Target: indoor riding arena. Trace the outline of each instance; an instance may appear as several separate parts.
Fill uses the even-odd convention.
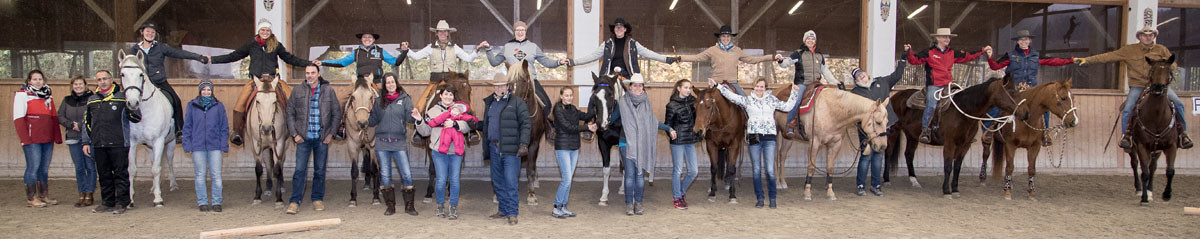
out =
[[[1200,230],[1200,154],[1190,144],[1200,122],[1200,1],[1192,0],[463,0],[241,0],[233,1],[169,0],[0,0],[0,73],[0,99],[14,99],[0,109],[11,114],[0,141],[0,229],[6,238],[245,238],[558,238],[703,238],[736,237],[797,238],[1195,238]]]

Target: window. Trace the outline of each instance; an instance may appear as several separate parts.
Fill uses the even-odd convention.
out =
[[[1194,8],[1159,8],[1158,15],[1158,29],[1160,33],[1156,42],[1167,47],[1176,56],[1176,79],[1172,84],[1172,88],[1178,91],[1200,91],[1200,9]]]

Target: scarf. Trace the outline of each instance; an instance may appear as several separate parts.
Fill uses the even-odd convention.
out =
[[[725,45],[718,41],[717,44],[722,50],[727,51],[728,51],[734,47],[733,41],[732,43],[731,41],[729,45]]]
[[[266,39],[261,38],[260,36],[256,35],[255,38],[256,43],[261,47],[266,45]]]
[[[35,88],[31,85],[26,84],[26,85],[22,87],[28,92],[33,94],[37,97],[41,99],[50,99],[52,95],[52,93],[51,88],[44,84],[39,88]]]
[[[385,95],[385,100],[384,105],[388,105],[394,102],[400,95],[398,91],[393,93]]]
[[[641,95],[627,94],[619,100],[619,109],[621,117],[621,121],[628,145],[627,156],[637,162],[638,167],[644,171],[648,171],[652,178],[654,174],[652,169],[655,161],[655,153],[656,155],[658,121],[652,109],[647,93]]]
[[[96,93],[106,96],[112,92],[116,87],[113,85],[108,85],[110,86],[106,89],[104,89],[97,87]]]
[[[206,111],[212,107],[217,102],[214,96],[201,96],[199,97],[198,98],[198,102],[202,109]]]
[[[77,93],[73,92],[68,96],[64,98],[64,103],[71,106],[78,107],[86,105],[87,99],[93,94],[91,90],[86,90],[82,93]]]

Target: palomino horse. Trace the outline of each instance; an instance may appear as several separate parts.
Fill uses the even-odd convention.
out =
[[[725,98],[713,85],[708,88],[694,88],[696,100],[693,104],[696,110],[695,130],[704,139],[706,150],[710,158],[710,170],[711,176],[708,200],[714,202],[717,190],[717,180],[722,180],[729,192],[729,203],[736,204],[737,200],[735,196],[737,181],[740,176],[738,169],[740,156],[746,146],[745,134],[747,125],[748,117],[744,110]],[[728,85],[736,83],[720,83]]]
[[[1135,181],[1135,188],[1139,194],[1142,206],[1148,206],[1153,197],[1152,192],[1152,180],[1157,167],[1158,155],[1165,155],[1166,163],[1166,185],[1162,195],[1163,201],[1170,201],[1172,197],[1172,184],[1174,175],[1178,135],[1178,127],[1182,127],[1180,122],[1175,122],[1175,111],[1184,110],[1175,108],[1166,95],[1169,85],[1173,81],[1172,66],[1176,60],[1173,54],[1167,60],[1154,60],[1147,57],[1146,61],[1152,66],[1149,72],[1150,85],[1140,96],[1133,110],[1127,130],[1132,136],[1133,148],[1130,155]],[[1137,174],[1140,166],[1141,174]]]
[[[438,100],[437,96],[441,93],[436,90],[442,85],[449,85],[457,90],[458,94],[454,95],[456,101],[467,102],[471,102],[471,88],[469,84],[469,72],[463,73],[436,73],[431,75],[431,82],[426,88],[422,96],[416,99],[414,106],[423,116],[428,109],[431,109]],[[420,147],[425,152],[428,168],[428,177],[429,177],[427,190],[423,200],[424,203],[431,203],[433,198],[435,178],[436,174],[432,162],[431,150],[427,145],[429,141],[427,137],[423,137],[414,132],[414,136],[412,146]],[[468,145],[472,145],[478,143],[479,139],[477,130],[473,130],[468,135]],[[468,114],[477,115],[473,113],[474,107],[471,107]]]
[[[508,66],[508,76],[513,96],[519,97],[527,103],[531,115],[530,120],[530,139],[527,154],[521,160],[526,172],[528,183],[528,190],[527,203],[530,205],[538,205],[535,189],[539,187],[539,180],[537,175],[536,166],[541,140],[549,126],[547,119],[549,112],[544,112],[544,108],[537,102],[539,102],[533,80],[529,72],[529,61],[523,61],[519,64],[513,64]],[[548,104],[551,102],[543,102]]]
[[[808,162],[805,183],[804,200],[811,200],[811,179],[816,171],[815,161],[820,150],[825,149],[826,153],[825,174],[827,199],[836,200],[832,184],[832,176],[838,154],[849,129],[855,129],[857,123],[867,135],[871,136],[868,141],[874,151],[882,150],[887,144],[885,136],[887,121],[887,100],[875,101],[845,91],[832,88],[825,88],[818,93],[813,93],[809,112],[797,115],[805,122],[812,122],[804,125],[806,131],[811,132]],[[777,174],[776,179],[778,187],[787,188],[785,169],[788,151],[801,140],[784,137],[785,141],[780,139],[775,161]],[[782,132],[786,126],[786,112],[777,111],[775,117],[777,130]],[[780,99],[787,99],[793,91],[789,86],[775,90],[774,95]],[[816,90],[816,86],[808,88]],[[798,99],[798,103],[805,102]]]
[[[248,109],[248,118],[245,131],[249,143],[247,147],[255,155],[256,189],[253,204],[259,204],[264,191],[262,187],[264,180],[267,188],[266,193],[268,197],[272,194],[276,195],[275,207],[281,207],[283,203],[283,175],[282,170],[285,159],[286,148],[289,144],[286,133],[285,108],[282,104],[286,101],[286,96],[281,96],[277,91],[281,84],[280,79],[276,78],[271,81],[254,80],[254,86],[256,90],[255,97]],[[265,170],[267,175],[266,179],[262,178]]]
[[[1003,185],[1005,200],[1011,200],[1012,176],[1014,169],[1014,156],[1017,148],[1025,148],[1027,153],[1028,167],[1029,198],[1036,201],[1035,190],[1036,162],[1042,146],[1044,133],[1055,128],[1043,128],[1046,123],[1042,115],[1049,112],[1063,119],[1063,127],[1068,128],[1076,126],[1079,120],[1070,90],[1072,80],[1060,82],[1049,82],[1028,90],[1021,92],[1021,103],[1015,108],[1014,119],[1015,123],[1004,124],[997,127],[994,132],[993,142],[982,141],[983,148],[987,149],[994,146],[992,152],[995,156],[993,163],[993,177],[999,177],[1002,167],[1004,171]],[[986,151],[982,161],[981,174],[982,181],[988,158]]]
[[[363,183],[372,189],[372,205],[380,205],[379,195],[381,180],[379,165],[374,156],[375,131],[373,127],[368,127],[367,122],[371,111],[379,93],[371,87],[369,82],[363,78],[357,78],[353,84],[353,89],[349,96],[344,109],[345,114],[343,122],[345,122],[349,157],[351,161],[351,187],[349,207],[357,207],[357,181],[360,171],[359,164],[361,158],[362,170],[365,174]]]
[[[142,145],[147,145],[152,162],[151,170],[154,178],[152,189],[154,196],[153,203],[155,207],[163,207],[163,199],[161,195],[161,163],[164,156],[168,163],[169,171],[170,189],[173,191],[178,189],[174,173],[173,161],[175,132],[171,106],[164,92],[149,82],[143,63],[144,56],[140,51],[135,55],[126,55],[122,49],[118,54],[124,56],[120,64],[120,75],[126,98],[126,104],[132,110],[139,110],[142,114],[142,120],[137,123],[130,123],[130,136],[126,139],[130,148],[128,155],[130,182],[136,178],[137,164],[137,146]],[[134,196],[134,186],[130,183],[131,208]]]
[[[607,206],[609,190],[609,184],[611,173],[611,152],[614,146],[618,146],[620,133],[618,129],[612,129],[608,128],[610,114],[617,110],[617,100],[616,96],[621,87],[616,87],[618,80],[618,76],[598,76],[593,73],[592,77],[594,82],[587,112],[595,114],[593,120],[599,127],[595,134],[596,141],[601,157],[603,169],[603,184],[602,193],[599,202],[599,206]],[[623,186],[618,189],[623,192]],[[618,166],[619,171],[624,169]],[[616,162],[620,163],[621,159]],[[622,184],[625,182],[621,180]]]

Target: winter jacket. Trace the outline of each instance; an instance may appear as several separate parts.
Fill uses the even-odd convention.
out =
[[[874,78],[870,84],[866,87],[862,86],[856,84],[854,88],[850,90],[851,93],[865,97],[872,100],[882,100],[888,98],[893,87],[901,81],[904,69],[907,65],[904,61],[898,63],[896,68],[892,74],[886,76]],[[899,121],[899,118],[892,108],[889,106],[884,108],[886,108],[888,115],[888,125],[889,127]],[[904,99],[892,99],[895,100],[906,100]]]
[[[412,118],[411,113],[413,106],[410,95],[402,91],[396,100],[386,105],[383,97],[380,97],[375,108],[371,113],[368,119],[368,126],[375,127],[375,149],[378,151],[407,151],[407,125],[416,123],[416,120]]]
[[[461,72],[464,70],[459,67],[460,62],[464,65],[468,65],[478,57],[478,52],[474,51],[470,52],[463,50],[460,46],[448,43],[444,46],[436,42],[426,46],[425,48],[411,53],[407,53],[408,57],[413,60],[419,60],[429,58],[429,70],[432,72]]]
[[[690,62],[709,62],[712,66],[712,78],[719,82],[724,81],[736,82],[738,78],[738,68],[739,62],[754,64],[774,60],[774,55],[750,56],[743,52],[742,48],[735,46],[727,51],[721,49],[719,45],[715,45],[696,55],[688,55],[680,56],[681,61]]]
[[[1164,46],[1160,44],[1146,45],[1139,43],[1126,45],[1115,51],[1083,58],[1086,64],[1099,63],[1103,63],[1119,61],[1126,64],[1128,84],[1131,87],[1146,87],[1149,83],[1149,77],[1150,64],[1146,62],[1145,58],[1160,60],[1166,59],[1172,55],[1170,51]]]
[[[794,64],[795,70],[793,84],[798,85],[806,85],[819,79],[821,83],[830,85],[838,83],[836,79],[831,73],[827,67],[826,60],[823,54],[817,51],[810,49],[806,46],[801,46],[801,49],[795,51],[790,55],[781,60],[779,64],[783,69]]]
[[[464,133],[469,132],[469,125],[477,124],[479,120],[465,111],[457,116],[453,115],[451,111],[447,110],[430,120],[428,125],[441,125],[448,120],[458,122],[467,122],[468,127],[466,131],[459,131],[459,129],[447,128],[443,127],[438,141],[437,151],[444,154],[449,154],[452,146],[456,155],[464,155],[465,151],[465,137]],[[454,104],[463,104],[464,106],[467,104],[461,102],[457,102]]]
[[[956,51],[948,47],[944,50],[940,49],[936,46],[933,46],[924,51],[916,52],[910,50],[907,54],[907,59],[910,64],[919,65],[925,65],[926,75],[926,85],[929,85],[942,87],[946,86],[953,81],[952,70],[953,64],[970,62],[983,54],[983,50],[972,53],[968,53],[960,51]]]
[[[484,99],[485,107],[483,108],[484,114],[480,118],[484,119],[478,124],[489,128],[490,120],[487,114],[493,103],[506,102],[500,111],[498,125],[499,129],[495,129],[498,134],[500,154],[516,155],[520,146],[526,146],[530,145],[531,114],[525,101],[519,97],[512,97],[511,92],[504,96],[505,99],[500,99],[494,94],[490,95]],[[494,129],[483,129],[485,140],[490,137],[487,132]],[[496,142],[485,142],[488,143],[498,143]]]
[[[63,102],[59,105],[57,114],[59,124],[64,128],[65,134],[65,143],[70,144],[77,144],[81,138],[81,132],[83,129],[83,116],[85,112],[88,98],[93,94],[91,91],[86,91],[82,94],[76,94],[73,92],[68,96],[64,98]],[[73,130],[73,126],[77,123],[80,128],[79,130]]]
[[[581,121],[588,121],[594,118],[594,114],[590,112],[586,113],[579,111],[578,108],[570,104],[564,104],[561,100],[554,105],[553,109],[555,136],[554,146],[556,150],[578,150],[581,144],[580,139],[580,133],[589,131],[588,127],[579,123]]]
[[[535,61],[543,66],[547,68],[556,68],[560,66],[559,61],[555,59],[546,56],[540,47],[536,44],[531,42],[527,39],[524,41],[518,41],[514,39],[508,42],[499,48],[492,48],[488,50],[487,54],[489,62],[493,67],[498,66],[503,63],[518,64],[522,61],[529,61],[529,71],[532,79],[537,79],[537,71],[533,63]]]
[[[172,47],[164,43],[158,41],[154,41],[148,50],[143,50],[140,46],[143,42],[133,45],[129,54],[141,53],[145,55],[144,60],[144,64],[147,76],[153,83],[158,84],[166,83],[167,79],[167,74],[165,64],[165,57],[170,57],[180,59],[185,59],[196,60],[206,64],[207,59],[198,54]]]
[[[446,118],[434,124],[434,120],[445,113],[448,115],[449,111],[449,106],[444,105],[439,102],[426,111],[425,121],[418,121],[416,127],[417,133],[423,136],[427,136],[431,139],[428,145],[432,151],[433,150],[444,153],[449,153],[449,151],[440,149],[444,141],[452,141],[456,138],[462,140],[464,134],[470,131],[472,123],[464,120],[455,120],[455,127],[452,129],[445,129],[442,124]],[[456,146],[454,154],[462,155],[465,150],[465,145],[461,147]]]
[[[770,91],[764,93],[762,97],[756,97],[752,92],[744,96],[733,92],[728,86],[721,84],[717,88],[723,96],[733,103],[744,108],[749,118],[747,122],[746,134],[777,135],[776,127],[774,115],[776,110],[788,111],[794,107],[801,93],[794,91],[792,93],[786,102],[779,101]]]
[[[141,114],[139,110],[132,110],[127,107],[124,94],[117,89],[113,89],[112,93],[108,94],[96,93],[89,97],[84,116],[83,125],[83,131],[81,135],[81,144],[96,147],[130,147],[127,140],[130,136],[130,123],[138,123],[141,119]]]
[[[303,58],[298,57],[287,51],[282,44],[278,45],[273,52],[266,52],[266,46],[261,46],[254,39],[230,53],[218,56],[212,56],[212,64],[228,63],[244,59],[249,56],[250,60],[248,72],[250,78],[255,78],[259,77],[264,73],[278,73],[278,60],[282,60],[288,64],[299,67],[308,66],[311,62]]]
[[[309,108],[312,95],[312,90],[307,81],[301,83],[301,87],[294,87],[289,99],[288,100],[286,115],[287,125],[292,135],[307,138]],[[342,119],[342,106],[339,102],[335,91],[331,86],[329,82],[321,77],[318,84],[321,88],[319,100],[320,124],[320,131],[318,139],[322,140],[337,131]]]
[[[206,109],[200,103],[199,96],[188,103],[184,121],[182,138],[184,151],[187,152],[219,150],[223,152],[228,152],[229,127],[224,106],[220,101],[217,101]]]
[[[364,46],[360,45],[354,49],[351,53],[340,59],[334,60],[322,60],[322,66],[340,67],[344,67],[352,64],[356,64],[356,76],[368,73],[374,73],[378,76],[382,76],[382,64],[386,62],[387,64],[398,65],[402,64],[405,57],[406,51],[401,53],[400,57],[394,57],[383,48],[376,44],[369,46]],[[379,83],[379,81],[383,77],[375,77],[375,83]]]
[[[682,145],[683,144],[693,144],[700,141],[700,137],[695,133],[694,129],[696,117],[696,111],[694,105],[696,98],[691,95],[684,97],[678,97],[678,95],[671,95],[670,102],[666,105],[665,112],[665,124],[676,131],[676,138],[670,140],[670,144]]]
[[[587,64],[598,60],[602,60],[599,75],[611,75],[613,67],[620,67],[623,69],[621,75],[628,77],[634,73],[641,73],[639,57],[644,57],[648,59],[663,62],[667,62],[667,57],[648,49],[638,42],[630,37],[620,39],[610,38],[606,40],[593,52],[578,59],[571,62],[568,66]],[[623,56],[622,60],[623,64],[614,66],[613,61],[613,57],[619,54]],[[623,49],[614,49],[616,45],[615,41],[625,41]]]
[[[62,134],[59,128],[58,113],[53,103],[52,98],[43,99],[36,96],[32,91],[28,91],[24,88],[14,93],[13,114],[13,120],[19,141],[22,145],[48,143],[52,142],[58,144],[62,143]]]

